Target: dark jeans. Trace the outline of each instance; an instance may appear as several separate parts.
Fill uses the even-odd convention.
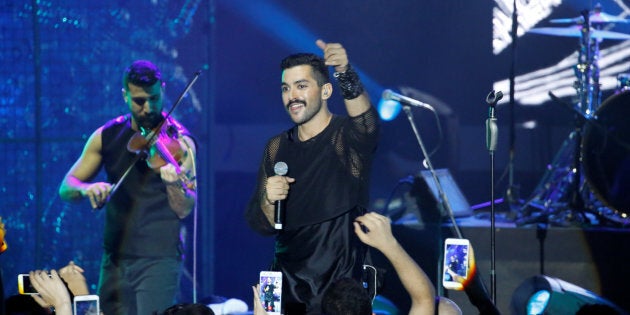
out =
[[[176,257],[136,258],[114,258],[111,254],[103,253],[98,292],[103,313],[109,315],[149,315],[162,311],[175,304],[175,298],[179,284],[181,261]]]

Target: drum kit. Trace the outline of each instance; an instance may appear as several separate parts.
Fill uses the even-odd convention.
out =
[[[630,91],[630,74],[618,74],[618,87],[614,94],[602,103],[599,79],[599,44],[604,40],[630,40],[630,35],[606,30],[604,26],[611,26],[617,23],[630,23],[629,20],[606,14],[597,6],[593,11],[583,11],[581,16],[573,18],[551,20],[550,22],[560,24],[572,24],[567,27],[548,27],[531,29],[530,32],[545,35],[580,38],[578,62],[574,68],[576,78],[575,85],[577,105],[569,104],[576,114],[575,128],[564,142],[531,195],[520,208],[516,220],[517,226],[535,223],[546,223],[557,226],[562,226],[603,224],[624,227],[630,226]],[[551,94],[555,101],[561,101]]]

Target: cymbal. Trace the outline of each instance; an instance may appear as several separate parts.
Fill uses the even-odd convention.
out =
[[[534,28],[529,30],[528,32],[533,33],[545,35],[559,36],[566,37],[581,37],[582,35],[581,27],[567,27],[563,28],[545,27],[540,28]],[[612,39],[621,40],[630,39],[630,35],[611,31],[599,30],[591,30],[591,38],[602,39]]]
[[[590,14],[589,19],[591,23],[597,23],[601,24],[606,23],[629,23],[630,20],[612,15],[602,12],[595,11]],[[584,24],[584,16],[578,16],[580,17],[569,18],[553,19],[549,21],[552,23],[567,23]]]

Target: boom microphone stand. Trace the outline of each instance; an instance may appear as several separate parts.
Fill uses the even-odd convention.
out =
[[[452,224],[452,228],[458,238],[463,238],[462,234],[458,226],[448,199],[440,182],[434,168],[420,135],[416,127],[411,109],[411,107],[401,102],[402,107],[410,123],[412,129],[420,147],[426,162],[426,164],[431,174],[438,192],[439,198],[438,204],[440,208],[440,212],[442,213],[446,212],[448,215]],[[437,268],[438,295],[442,295],[443,289],[441,285],[443,276],[442,264],[443,250],[441,233],[438,233],[439,253]],[[435,113],[433,107],[425,103],[423,107],[431,110]]]

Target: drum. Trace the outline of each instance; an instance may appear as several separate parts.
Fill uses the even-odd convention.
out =
[[[607,207],[613,210],[625,220],[630,214],[630,91],[623,91],[606,99],[596,111],[594,118],[585,123],[582,144],[582,154],[584,173],[587,182],[596,197]]]

